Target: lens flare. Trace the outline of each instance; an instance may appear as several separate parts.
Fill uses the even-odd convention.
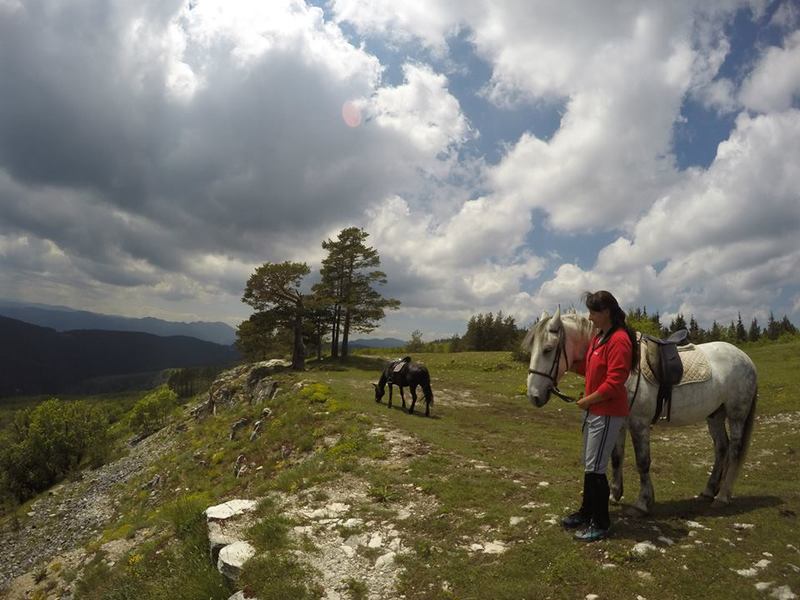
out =
[[[342,117],[347,126],[354,128],[358,127],[362,123],[361,109],[352,101],[347,100],[342,107]]]

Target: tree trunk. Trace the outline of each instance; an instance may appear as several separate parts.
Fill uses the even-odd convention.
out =
[[[339,330],[341,310],[341,305],[337,304],[334,310],[334,314],[332,331],[331,354],[332,358],[337,358],[339,355]]]
[[[293,328],[294,338],[292,361],[292,370],[304,370],[304,359],[305,351],[302,338],[302,304],[298,302],[295,315]]]
[[[348,348],[349,333],[351,314],[351,309],[348,307],[345,312],[345,320],[343,328],[342,343],[342,350],[341,354],[342,358],[347,358],[349,353]]]

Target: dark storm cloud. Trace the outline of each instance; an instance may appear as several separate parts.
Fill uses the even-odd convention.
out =
[[[1,228],[49,239],[74,256],[86,275],[119,285],[149,283],[156,275],[130,264],[139,260],[167,272],[183,272],[198,253],[228,253],[249,261],[290,254],[291,245],[313,238],[330,222],[345,222],[362,214],[364,207],[391,190],[409,189],[421,157],[404,136],[373,126],[348,129],[340,115],[344,100],[373,92],[370,73],[335,74],[330,63],[308,55],[303,36],[290,37],[244,65],[232,50],[233,42],[222,34],[211,40],[193,38],[185,21],[174,20],[181,3],[33,2],[0,13],[0,145],[0,212]],[[169,78],[176,30],[185,45],[177,55],[195,70],[200,85],[192,97],[178,98],[171,94]]]

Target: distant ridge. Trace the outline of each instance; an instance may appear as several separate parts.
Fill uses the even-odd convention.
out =
[[[406,346],[408,342],[406,341],[395,338],[377,338],[375,339],[362,339],[352,340],[348,342],[349,347],[358,348],[356,347],[375,348],[401,348]]]
[[[150,317],[140,318],[133,318],[89,312],[61,306],[0,300],[0,315],[28,323],[61,331],[84,329],[115,331],[135,331],[162,336],[182,335],[229,346],[235,342],[236,337],[234,328],[222,322],[173,322]]]
[[[174,368],[216,366],[232,364],[241,358],[233,347],[184,336],[165,337],[139,332],[88,330],[76,330],[63,332],[0,316],[0,396],[59,393],[72,388],[77,384],[93,378],[154,372]]]

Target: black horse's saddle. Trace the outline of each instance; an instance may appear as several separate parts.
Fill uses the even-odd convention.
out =
[[[405,357],[392,361],[389,366],[388,380],[390,384],[395,380],[399,380],[406,372],[411,361],[411,356],[405,356]]]
[[[681,381],[683,374],[683,364],[679,355],[678,346],[682,346],[688,343],[688,332],[685,328],[673,333],[665,339],[643,334],[642,338],[647,347],[646,360],[659,385],[656,410],[652,423],[656,422],[660,417],[670,421],[672,387]]]

